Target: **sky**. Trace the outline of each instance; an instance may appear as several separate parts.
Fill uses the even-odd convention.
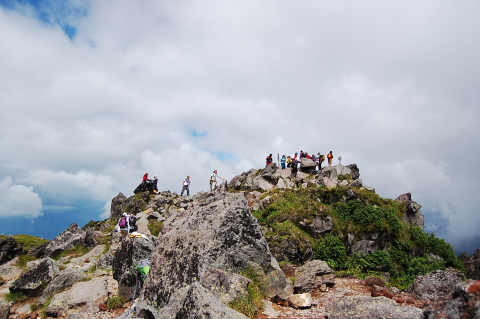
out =
[[[159,189],[180,193],[183,179],[190,174],[192,193],[208,189],[208,177],[216,168],[221,177],[229,179],[252,168],[263,168],[268,153],[292,155],[301,149],[310,153],[333,151],[335,158],[342,156],[342,164],[357,163],[364,184],[374,187],[380,196],[394,198],[409,191],[426,216],[425,230],[449,241],[458,252],[471,252],[480,247],[480,170],[478,164],[480,157],[480,36],[480,1],[301,1],[267,0],[263,1],[65,0],[0,0],[0,234],[26,233],[51,239],[74,222],[82,226],[90,220],[100,220],[109,217],[111,199],[120,192],[130,197],[145,172],[159,177]]]

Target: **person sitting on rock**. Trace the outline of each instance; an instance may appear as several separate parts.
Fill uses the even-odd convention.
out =
[[[271,153],[268,157],[267,155],[266,162],[266,167],[271,164],[272,164],[273,160],[272,155]]]
[[[210,191],[216,189],[217,185],[217,178],[219,178],[225,181],[225,179],[218,176],[218,174],[217,170],[214,170],[210,177]],[[212,186],[214,184],[213,188],[212,190]]]
[[[129,232],[130,228],[129,221],[129,217],[127,213],[125,212],[124,212],[118,222],[118,224],[119,230],[122,236],[123,237],[127,236]]]
[[[331,150],[327,156],[328,162],[328,163],[329,168],[332,164],[333,156],[333,154]]]

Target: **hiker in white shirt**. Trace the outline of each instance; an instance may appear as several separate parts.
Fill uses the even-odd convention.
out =
[[[225,180],[225,179],[219,176],[217,170],[214,170],[210,177],[210,191],[211,191],[217,187],[217,177],[223,180]],[[215,185],[212,190],[212,186],[214,183]]]
[[[182,188],[181,195],[182,197],[185,190],[187,192],[187,196],[189,196],[189,190],[190,180],[190,176],[187,176],[182,183]]]

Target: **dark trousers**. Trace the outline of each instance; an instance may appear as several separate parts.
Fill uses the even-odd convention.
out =
[[[185,190],[186,190],[187,194],[188,197],[189,195],[189,187],[188,185],[184,185],[182,188],[181,195],[182,197]]]

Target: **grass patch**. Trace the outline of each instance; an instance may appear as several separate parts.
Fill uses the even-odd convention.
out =
[[[262,276],[254,269],[249,267],[244,270],[240,272],[241,275],[251,280],[248,286],[248,294],[238,297],[228,304],[229,307],[247,316],[247,317],[252,318],[260,307],[262,306],[262,301],[266,295],[265,284],[262,279]]]
[[[22,268],[26,267],[27,263],[31,261],[33,261],[39,259],[35,257],[30,255],[20,255],[19,257],[18,255],[18,260],[15,265]]]
[[[110,297],[107,301],[107,308],[110,310],[112,310],[120,308],[126,303],[130,300],[120,295],[116,295],[112,297]]]
[[[22,234],[19,234],[17,235],[12,236],[24,249],[28,251],[39,246],[40,246],[45,243],[49,242],[50,241],[39,237]]]
[[[84,255],[90,251],[92,249],[91,248],[80,245],[76,245],[76,246],[70,249],[62,251],[61,253],[56,256],[51,259],[53,259],[57,261],[63,257],[67,257],[76,258]]]
[[[19,291],[20,292],[12,292],[8,293],[5,295],[5,299],[6,301],[15,303],[20,301],[24,299],[24,297],[25,297],[23,293]]]
[[[158,236],[161,230],[163,223],[163,221],[158,221],[154,219],[150,219],[152,220],[149,220],[148,225],[147,225],[151,235],[155,236],[156,237]]]

